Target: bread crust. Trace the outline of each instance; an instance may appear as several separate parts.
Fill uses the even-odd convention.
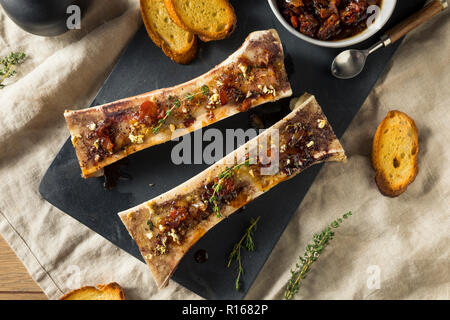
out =
[[[153,28],[151,23],[149,22],[145,13],[144,7],[147,0],[140,0],[140,9],[144,24],[148,34],[152,41],[171,59],[176,62],[180,64],[189,64],[196,56],[198,48],[198,42],[197,37],[193,34],[193,40],[189,47],[187,47],[187,50],[183,52],[177,52],[173,51],[170,47],[158,34]]]
[[[228,37],[232,34],[236,27],[237,22],[237,18],[233,6],[227,0],[223,0],[224,3],[230,11],[231,13],[227,28],[225,28],[223,32],[218,33],[206,32],[203,30],[195,30],[186,23],[183,19],[182,15],[177,11],[175,6],[173,0],[164,0],[164,3],[168,11],[171,18],[178,26],[199,36],[201,40],[205,42],[224,39]]]
[[[84,292],[92,290],[96,290],[100,292],[107,292],[112,296],[116,296],[117,298],[113,300],[125,300],[125,295],[122,288],[121,287],[118,283],[114,282],[107,284],[99,284],[95,287],[91,286],[85,286],[78,289],[73,290],[69,292],[60,298],[59,300],[80,300],[78,299],[69,299],[75,295],[82,295]]]
[[[419,151],[418,136],[418,131],[413,119],[403,112],[397,110],[393,110],[388,112],[387,116],[383,120],[378,127],[374,136],[372,147],[371,162],[376,173],[375,180],[380,192],[384,195],[390,197],[396,197],[402,194],[415,179],[418,173],[418,155]],[[382,169],[378,160],[381,153],[381,148],[380,143],[383,133],[388,126],[388,119],[395,116],[399,116],[406,120],[413,131],[413,137],[415,146],[417,151],[412,155],[413,169],[408,179],[401,185],[397,188],[391,187],[389,180],[386,174]]]

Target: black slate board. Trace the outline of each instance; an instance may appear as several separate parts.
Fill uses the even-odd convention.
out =
[[[341,50],[316,47],[294,37],[285,30],[272,14],[267,1],[258,0],[232,1],[238,16],[238,27],[229,39],[201,44],[197,59],[188,66],[177,65],[168,59],[149,39],[144,28],[139,30],[90,106],[103,104],[111,101],[184,82],[207,71],[222,61],[239,47],[251,31],[275,28],[279,33],[285,49],[287,69],[295,97],[307,91],[316,96],[339,138],[348,126],[397,48],[398,44],[381,50],[369,58],[365,71],[353,80],[337,80],[330,75],[330,64],[333,58]],[[248,205],[243,211],[232,216],[218,225],[204,236],[188,253],[173,276],[173,280],[207,299],[243,299],[320,169],[317,165],[297,177],[278,186]],[[129,163],[124,170],[131,175],[132,180],[121,180],[115,189],[108,191],[103,188],[103,178],[80,179],[80,171],[71,142],[67,140],[42,180],[39,190],[46,200],[137,258],[143,261],[138,249],[119,219],[117,213],[148,200],[180,184],[205,169],[208,165],[173,165],[170,156],[172,148],[177,142],[171,142],[142,151],[129,157]],[[234,291],[235,270],[226,268],[227,256],[252,218],[261,217],[255,239],[257,250],[251,253],[244,252],[245,270],[240,291]],[[400,21],[421,7],[425,0],[400,0],[388,26]],[[223,131],[227,128],[249,128],[248,113],[242,113],[212,126]],[[263,114],[281,110],[287,106],[289,99],[258,107],[256,112]],[[193,256],[198,249],[206,249],[210,258],[205,264],[195,263]],[[357,47],[367,47],[377,41],[377,35]]]

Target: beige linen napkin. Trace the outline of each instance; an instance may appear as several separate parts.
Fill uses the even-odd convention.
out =
[[[342,139],[349,158],[348,164],[327,164],[323,168],[248,294],[247,298],[276,299],[281,298],[291,268],[313,234],[321,230],[332,220],[348,210],[353,210],[353,216],[337,230],[336,236],[307,278],[297,297],[301,299],[352,299],[429,298],[448,299],[450,260],[449,222],[450,151],[446,144],[450,139],[448,108],[450,104],[450,12],[446,12],[407,38]],[[25,33],[15,26],[0,9],[0,56],[22,49],[30,56],[0,94],[0,232],[47,295],[53,299],[78,286],[116,281],[124,287],[127,297],[131,299],[198,299],[196,295],[172,281],[168,288],[158,291],[145,265],[43,200],[38,191],[39,181],[69,134],[61,113],[69,106],[87,107],[128,42],[140,26],[140,20],[137,1],[115,0],[113,7],[109,0],[95,0],[80,29],[55,38],[43,38]],[[378,124],[390,109],[398,109],[407,113],[416,120],[420,135],[419,176],[406,192],[397,199],[384,198],[377,190],[369,160],[371,140]]]

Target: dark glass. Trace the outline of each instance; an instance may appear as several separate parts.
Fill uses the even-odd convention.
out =
[[[67,14],[67,8],[71,5],[78,5],[81,9],[82,13],[88,7],[90,0],[0,0],[0,3],[8,16],[13,21],[24,30],[31,33],[42,36],[54,36],[62,34],[68,31],[66,22],[70,14]]]

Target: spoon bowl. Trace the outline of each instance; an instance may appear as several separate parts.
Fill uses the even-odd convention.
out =
[[[358,75],[363,70],[367,56],[366,50],[362,50],[351,49],[342,52],[336,56],[332,63],[331,70],[333,75],[338,78],[343,79],[349,79],[354,77]]]
[[[448,8],[447,0],[433,0],[426,5],[425,7],[408,18],[385,33],[378,42],[368,49],[364,50],[358,50],[352,49],[341,52],[333,61],[331,67],[331,71],[334,76],[341,79],[349,79],[358,75],[363,69],[367,58],[370,54],[383,47],[386,47],[400,39],[408,33],[432,18],[435,15]]]

